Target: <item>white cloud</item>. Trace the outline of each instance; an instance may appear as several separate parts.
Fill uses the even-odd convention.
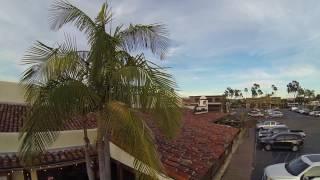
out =
[[[169,49],[168,56],[169,61],[158,62],[166,66],[174,66],[170,69],[186,92],[195,89],[200,92],[202,87],[193,87],[193,84],[202,84],[207,81],[220,82],[212,86],[203,88],[222,90],[226,84],[245,86],[255,81],[267,86],[273,83],[285,83],[289,80],[296,79],[306,81],[306,85],[311,85],[319,75],[316,68],[320,66],[320,22],[320,8],[318,0],[301,1],[297,0],[270,0],[266,1],[248,0],[222,0],[218,1],[206,0],[195,1],[191,0],[180,1],[164,0],[160,1],[154,0],[109,0],[110,4],[114,13],[113,25],[133,23],[165,23],[170,31],[170,36],[175,45]],[[0,64],[13,69],[10,77],[18,76],[22,71],[23,67],[18,64],[25,51],[35,40],[41,40],[51,45],[63,39],[63,32],[53,32],[49,30],[48,19],[48,8],[53,0],[41,0],[25,1],[13,0],[3,2],[0,8],[0,34],[2,34],[0,44]],[[93,17],[105,0],[92,1],[80,0],[71,1]],[[86,41],[82,34],[70,27],[62,29],[77,36],[77,41],[82,49],[86,47]],[[234,61],[243,61],[247,63],[247,67],[220,66]],[[0,73],[0,79],[4,80],[9,75],[3,69]],[[249,57],[253,63],[242,60]],[[263,61],[260,66],[256,61]],[[243,58],[238,58],[239,53]]]

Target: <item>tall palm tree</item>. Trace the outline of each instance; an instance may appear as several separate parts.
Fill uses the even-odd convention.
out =
[[[23,61],[31,66],[24,72],[21,82],[26,88],[26,99],[30,106],[21,134],[22,143],[20,149],[20,155],[26,161],[35,155],[42,153],[56,140],[64,125],[71,119],[79,116],[85,118],[89,114],[93,115],[97,122],[97,133],[96,138],[100,180],[111,180],[110,161],[110,150],[109,143],[111,139],[119,146],[135,158],[134,165],[139,172],[155,177],[157,173],[163,170],[156,149],[153,136],[145,121],[139,114],[142,112],[147,113],[154,117],[153,120],[168,137],[173,137],[179,128],[181,115],[180,106],[180,97],[175,93],[176,85],[171,75],[167,73],[165,69],[147,60],[142,53],[136,53],[140,50],[149,50],[161,59],[165,57],[169,43],[165,27],[159,24],[118,26],[111,30],[111,23],[112,15],[107,4],[103,4],[95,19],[91,18],[78,8],[66,1],[55,1],[51,9],[50,23],[53,30],[58,30],[66,24],[72,24],[87,36],[89,51],[78,51],[75,40],[67,35],[64,42],[55,47],[51,47],[40,42],[31,47],[23,59]],[[86,127],[84,122],[84,134],[86,134]],[[88,139],[84,139],[87,146]]]
[[[293,81],[287,84],[287,90],[288,94],[293,93],[294,97],[294,102],[295,102],[297,94],[298,94],[299,89],[301,89],[300,83],[298,81],[294,80]]]
[[[272,91],[271,95],[275,95],[278,90],[278,89],[273,83],[271,86]]]
[[[246,99],[248,95],[247,96],[248,92],[248,88],[244,88],[244,92],[246,93]]]

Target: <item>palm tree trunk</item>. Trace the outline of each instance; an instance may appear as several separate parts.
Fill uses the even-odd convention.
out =
[[[106,173],[105,162],[105,156],[104,147],[104,143],[102,139],[103,138],[99,138],[97,141],[97,148],[98,158],[99,168],[99,172],[100,180],[110,180],[112,179],[107,179]]]
[[[89,180],[95,180],[95,178],[93,170],[91,166],[90,165],[92,161],[92,160],[89,153],[90,143],[90,141],[88,137],[87,128],[87,124],[86,119],[83,119],[83,124],[84,138],[84,142],[85,144],[84,149],[85,155],[86,167],[87,175]]]
[[[84,133],[85,149],[84,147],[85,153],[86,169],[88,177],[89,180],[95,180],[94,172],[93,171],[91,166],[90,165],[92,161],[89,153],[90,141],[87,135],[87,130],[88,129],[84,128]]]
[[[105,161],[105,170],[106,176],[108,180],[111,180],[111,161],[110,148],[109,139],[109,135],[107,132],[104,137],[104,145]]]

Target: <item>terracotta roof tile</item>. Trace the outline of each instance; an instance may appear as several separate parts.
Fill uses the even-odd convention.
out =
[[[161,157],[163,163],[168,175],[177,179],[199,179],[205,175],[214,164],[217,159],[219,159],[225,150],[225,146],[230,143],[238,132],[238,129],[227,126],[225,126],[212,123],[226,115],[224,114],[211,112],[204,114],[194,115],[192,111],[186,110],[183,113],[182,128],[179,134],[173,140],[168,140],[163,136],[158,128],[149,121],[148,120],[149,125],[155,134],[156,140]]]
[[[23,120],[27,111],[27,106],[22,104],[1,104],[0,102],[0,132],[19,132],[19,130],[22,126],[23,124]],[[63,129],[64,130],[73,130],[82,129],[82,126],[79,120],[79,119],[74,118],[67,123]],[[95,128],[96,126],[96,122],[93,117],[89,117],[88,120],[88,128]]]

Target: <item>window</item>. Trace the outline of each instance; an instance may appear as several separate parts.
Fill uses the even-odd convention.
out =
[[[271,122],[271,126],[275,126],[276,124],[276,122]]]
[[[286,139],[286,136],[280,135],[276,137],[277,142],[278,141],[281,141]]]
[[[301,173],[310,166],[307,164],[299,157],[299,158],[293,160],[285,165],[286,170],[291,174],[295,176],[299,175]]]
[[[313,167],[308,170],[304,175],[306,177],[310,177],[315,178],[316,177],[320,177],[320,167],[318,166],[314,167]]]
[[[297,140],[297,136],[293,135],[287,135],[286,138],[288,140]]]

